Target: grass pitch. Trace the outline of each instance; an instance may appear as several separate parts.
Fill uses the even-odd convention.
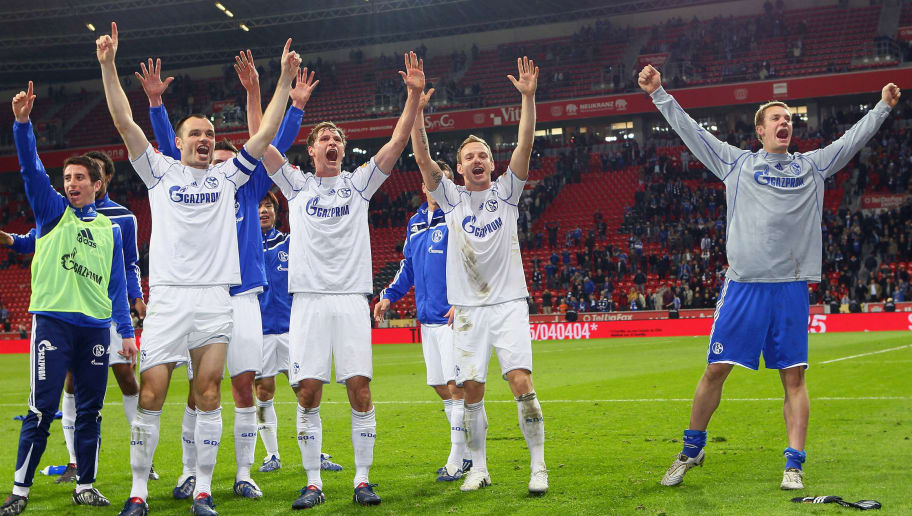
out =
[[[346,470],[323,473],[327,503],[313,512],[355,514],[818,514],[852,512],[834,505],[796,505],[787,500],[798,495],[839,495],[848,500],[875,499],[883,503],[882,514],[912,514],[908,466],[912,453],[912,335],[906,333],[811,334],[811,365],[808,382],[812,402],[805,481],[808,488],[797,493],[779,491],[786,442],[779,376],[773,371],[750,372],[737,367],[726,384],[723,401],[710,426],[705,467],[690,470],[682,486],[667,489],[657,483],[681,447],[680,436],[686,426],[694,388],[705,365],[706,337],[535,342],[535,382],[546,420],[546,456],[550,472],[550,493],[538,499],[527,496],[528,456],[518,425],[516,407],[493,359],[486,400],[489,423],[488,462],[494,486],[475,493],[460,493],[457,484],[435,483],[435,470],[445,462],[450,438],[441,402],[426,384],[420,346],[411,344],[374,346],[375,381],[371,382],[377,409],[378,435],[371,477],[384,503],[367,509],[352,504],[353,457],[350,436],[350,414],[343,386],[326,385],[323,398],[323,446]],[[276,404],[283,469],[277,472],[253,474],[266,496],[260,501],[241,500],[231,493],[234,476],[233,409],[228,381],[223,383],[224,433],[212,490],[221,515],[287,514],[305,480],[295,439],[293,396],[282,376]],[[130,492],[128,429],[122,410],[120,393],[111,375],[103,425],[103,442],[97,486],[113,503],[107,511],[72,506],[70,495],[74,484],[56,485],[50,477],[37,474],[26,514],[116,514]],[[162,432],[154,463],[163,479],[149,482],[151,514],[187,514],[189,502],[172,500],[170,492],[180,471],[180,426],[187,389],[184,370],[177,370],[162,418]],[[11,417],[24,413],[28,392],[27,355],[5,355],[0,368],[0,429],[6,437],[0,456],[9,485],[1,490],[5,497],[11,488],[19,426]],[[67,462],[59,422],[54,422],[42,466]],[[259,463],[265,452],[259,442],[256,456]]]

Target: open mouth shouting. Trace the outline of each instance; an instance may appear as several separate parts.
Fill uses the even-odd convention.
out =
[[[77,189],[68,189],[67,192],[67,196],[72,205],[73,204],[79,202],[81,198],[82,192]]]
[[[782,127],[777,130],[776,135],[777,141],[782,144],[788,143],[789,139],[789,131],[787,127]]]
[[[476,179],[483,179],[485,170],[483,166],[479,165],[478,165],[474,167],[473,167],[471,171],[473,175]]]
[[[208,161],[210,157],[211,151],[211,147],[207,144],[201,144],[197,146],[196,151],[201,160],[205,160]]]
[[[327,161],[333,163],[338,160],[339,153],[338,149],[334,147],[331,147],[327,149],[325,156]]]

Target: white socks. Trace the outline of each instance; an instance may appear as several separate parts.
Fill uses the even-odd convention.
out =
[[[447,460],[448,473],[455,473],[455,470],[462,468],[462,460],[466,458],[467,452],[464,422],[465,408],[463,399],[444,400],[445,405],[450,401],[450,410],[448,414],[448,418],[450,425],[451,450]]]
[[[195,435],[195,440],[197,460],[197,477],[194,498],[201,493],[211,493],[211,485],[213,473],[216,463],[217,455],[222,433],[221,407],[211,411],[197,411]]]
[[[147,485],[154,454],[159,438],[160,419],[161,411],[148,411],[139,407],[136,416],[131,426],[130,443],[130,460],[133,479],[130,497],[146,499],[148,495]]]
[[[69,454],[69,464],[76,464],[76,459],[74,439],[76,412],[75,401],[75,394],[71,394],[64,392],[61,405],[62,417],[61,421],[66,447]]]
[[[297,439],[301,454],[302,463],[307,475],[307,485],[313,485],[322,490],[321,467],[322,424],[320,414],[320,407],[304,408],[298,403],[296,421]]]
[[[250,470],[253,464],[257,439],[256,407],[247,407],[241,408],[235,407],[234,433],[236,462],[237,466],[236,481],[242,480],[251,481]]]
[[[486,437],[488,426],[486,414],[484,406],[484,400],[474,404],[465,404],[465,414],[464,418],[465,424],[466,440],[467,446],[470,450],[473,462],[472,470],[487,471],[486,458]]]
[[[373,407],[368,412],[359,412],[352,409],[351,424],[352,443],[353,443],[356,471],[353,483],[355,488],[361,483],[369,483],[369,470],[373,460],[373,454],[376,437],[376,426],[375,411]]]
[[[266,455],[267,459],[273,456],[280,457],[278,449],[277,438],[277,418],[273,400],[263,401],[256,399],[257,429],[266,450]]]
[[[124,413],[127,420],[128,424],[132,424],[136,416],[139,394],[131,395],[122,395]]]
[[[182,422],[181,436],[182,444],[182,453],[183,471],[178,481],[178,486],[185,481],[187,477],[196,475],[197,454],[195,443],[195,432],[197,416],[196,410],[186,406]]]
[[[545,438],[543,417],[540,404],[535,392],[533,391],[516,398],[518,409],[519,424],[530,453],[531,463],[531,471],[546,470],[544,456],[544,444]]]

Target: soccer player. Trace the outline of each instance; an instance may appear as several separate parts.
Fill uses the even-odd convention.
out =
[[[95,193],[95,207],[98,212],[108,217],[121,231],[128,298],[142,319],[145,315],[145,306],[140,280],[141,274],[137,263],[138,259],[136,228],[136,218],[128,209],[111,200],[107,193],[107,188],[113,178],[115,170],[114,164],[110,157],[100,151],[90,151],[84,155],[92,159],[103,173],[102,187]],[[122,393],[124,412],[129,425],[135,417],[139,390],[132,361],[118,354],[121,348],[120,337],[116,330],[116,325],[111,324],[111,344],[109,348],[109,363]],[[69,461],[63,474],[57,479],[55,483],[75,482],[77,470],[74,438],[76,411],[75,404],[75,390],[71,371],[67,373],[61,407],[62,415],[61,420]],[[33,253],[35,249],[35,229],[24,235],[16,235],[15,240],[10,242],[13,249],[21,253]],[[150,479],[158,479],[153,467],[150,471]]]
[[[216,133],[208,119],[197,114],[186,117],[177,126],[175,144],[182,154],[180,163],[156,151],[133,119],[129,104],[117,77],[114,59],[118,44],[116,24],[112,24],[112,34],[99,37],[96,44],[108,106],[117,129],[123,139],[135,170],[148,188],[153,221],[150,249],[150,309],[144,325],[144,340],[140,360],[140,403],[131,431],[132,491],[120,514],[127,516],[147,514],[147,475],[158,439],[161,411],[174,365],[191,359],[193,396],[197,409],[194,440],[198,457],[192,514],[214,515],[210,484],[222,431],[220,385],[225,363],[226,347],[232,332],[232,311],[228,287],[241,284],[235,216],[236,190],[246,182],[277,131],[291,85],[301,58],[289,49],[291,40],[286,41],[281,60],[281,76],[258,133],[253,134],[236,158],[210,167]]]
[[[717,302],[707,355],[708,365],[697,386],[688,427],[683,436],[683,448],[660,482],[667,486],[680,485],[687,470],[703,464],[708,422],[719,404],[724,382],[735,365],[757,370],[761,351],[767,368],[778,370],[785,393],[784,412],[788,440],[785,469],[780,487],[787,490],[804,488],[802,463],[806,460],[805,444],[809,415],[809,401],[804,373],[808,365],[808,283],[820,281],[822,244],[821,222],[825,180],[846,165],[878,129],[900,97],[900,89],[890,82],[882,90],[881,101],[840,138],[827,147],[806,153],[788,153],[792,132],[792,118],[787,104],[772,101],[760,106],[755,115],[755,130],[763,148],[754,153],[725,144],[696,123],[662,87],[660,72],[649,64],[639,73],[638,82],[695,157],[725,184],[727,200],[727,274]]]
[[[256,167],[249,181],[238,189],[236,209],[238,247],[240,255],[241,284],[230,288],[234,323],[227,358],[227,363],[235,405],[234,439],[237,468],[234,491],[239,497],[262,498],[262,492],[249,474],[254,461],[257,428],[256,409],[254,405],[254,377],[262,371],[263,344],[258,296],[267,286],[262,240],[257,214],[259,201],[273,185],[261,163]],[[174,133],[161,97],[173,78],[161,79],[161,61],[149,58],[148,67],[141,63],[142,74],[136,73],[150,101],[150,117],[161,153],[179,160],[181,152],[174,145]],[[289,92],[293,102],[273,143],[283,152],[291,146],[299,131],[304,106],[318,83],[306,69],[298,73],[296,87]],[[263,117],[258,76],[249,50],[237,59],[236,71],[248,94],[247,102],[248,121],[253,135]],[[176,499],[188,498],[195,482],[195,457],[188,442],[193,440],[193,435],[184,435],[184,470],[173,493]],[[219,141],[212,152],[214,165],[235,158],[238,151],[229,141]],[[195,410],[191,392],[184,418],[183,433],[191,431]]]
[[[371,197],[388,177],[406,144],[424,85],[423,64],[413,52],[405,55],[406,72],[400,71],[408,91],[406,102],[391,138],[370,161],[350,172],[340,170],[346,143],[344,132],[331,122],[321,122],[312,129],[307,141],[308,152],[314,163],[315,173],[305,173],[286,163],[275,169],[273,159],[283,157],[266,154],[267,171],[276,170],[271,176],[288,200],[291,235],[288,286],[293,296],[290,325],[290,381],[298,386],[297,431],[303,466],[307,473],[307,484],[292,506],[296,510],[312,507],[325,501],[320,474],[322,427],[319,409],[323,384],[330,382],[332,362],[335,358],[336,382],[345,383],[352,411],[351,432],[355,458],[354,501],[363,505],[375,505],[381,502],[369,480],[376,434],[376,422],[369,384],[372,377],[370,313],[367,297],[372,292],[371,261],[368,220],[368,204]]]
[[[532,358],[528,319],[527,290],[518,240],[518,203],[528,177],[535,125],[535,95],[539,70],[531,59],[517,59],[518,77],[507,76],[520,93],[522,101],[517,143],[506,171],[492,185],[491,176],[495,166],[489,144],[472,134],[458,148],[457,172],[464,177],[465,187],[459,187],[444,175],[440,168],[430,157],[427,135],[421,115],[412,132],[412,146],[426,187],[443,210],[449,231],[446,271],[448,302],[453,305],[457,375],[456,384],[465,387],[465,429],[473,464],[460,489],[470,492],[490,485],[485,446],[488,425],[483,401],[489,360],[492,350],[496,350],[503,377],[507,380],[517,403],[519,424],[531,455],[531,473],[528,488],[531,494],[544,494],[548,488],[548,476],[544,456],[544,426],[541,407],[532,384]]]
[[[281,469],[281,460],[278,449],[277,436],[278,423],[273,403],[276,388],[275,377],[281,372],[288,377],[289,345],[289,326],[292,296],[288,291],[289,236],[276,228],[280,205],[274,192],[268,192],[259,204],[259,215],[269,288],[259,295],[263,334],[263,372],[256,377],[255,383],[257,402],[258,431],[266,450],[266,456],[259,470],[264,473]],[[321,470],[340,471],[344,467],[331,461],[331,456],[321,452]],[[298,389],[298,384],[290,384],[295,394]]]
[[[107,506],[111,503],[94,488],[100,439],[101,410],[107,384],[107,365],[112,317],[122,338],[120,353],[132,362],[137,354],[128,304],[120,229],[96,209],[94,199],[103,182],[101,172],[95,161],[83,156],[67,158],[63,166],[65,197],[55,191],[38,156],[30,116],[35,98],[33,84],[30,80],[27,92],[19,92],[11,102],[15,119],[13,131],[27,197],[36,218],[36,251],[32,264],[31,297],[29,310],[33,315],[31,353],[29,411],[21,427],[13,491],[0,508],[2,516],[19,514],[25,510],[35,470],[45,449],[50,426],[59,403],[66,371],[73,371],[76,387],[75,441],[78,470],[73,502],[79,505]]]
[[[454,356],[452,318],[454,309],[447,301],[446,278],[446,258],[448,231],[443,212],[423,183],[421,188],[427,200],[409,220],[400,268],[390,285],[382,291],[374,308],[374,316],[377,322],[381,321],[391,304],[402,298],[414,284],[418,316],[421,327],[422,348],[426,366],[427,384],[433,388],[443,401],[451,443],[450,451],[445,465],[437,471],[437,482],[458,481],[471,467],[472,463],[465,444],[464,413],[464,390],[455,384],[456,369]],[[452,169],[443,161],[436,162],[448,179],[453,180]],[[433,89],[426,95],[422,95],[419,112],[423,109]]]

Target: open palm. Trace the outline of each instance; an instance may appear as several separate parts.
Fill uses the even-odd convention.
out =
[[[511,75],[507,76],[513,84],[522,95],[534,95],[537,88],[537,84],[539,73],[539,68],[534,65],[534,61],[525,57],[517,59],[518,73],[518,79]]]

